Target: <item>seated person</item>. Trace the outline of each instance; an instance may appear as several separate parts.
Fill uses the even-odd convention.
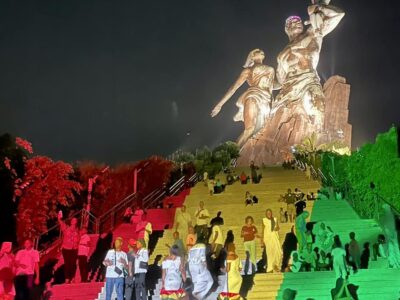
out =
[[[386,241],[385,237],[383,234],[379,234],[377,240],[377,241],[373,246],[373,260],[377,261],[377,257],[387,258],[387,254]]]
[[[232,174],[228,174],[226,177],[226,181],[228,185],[232,185],[234,183],[235,179],[233,175]]]
[[[331,294],[332,300],[347,299],[359,300],[358,299],[357,290],[360,287],[352,284],[347,284],[347,281],[340,277],[336,280],[336,284],[335,288],[331,289]]]
[[[317,256],[315,252],[312,249],[312,244],[308,243],[306,249],[305,247],[301,254],[301,258],[303,259],[303,266],[305,270],[305,271],[309,272],[311,271],[315,271],[316,267],[317,260]]]
[[[330,270],[330,263],[329,259],[326,254],[324,250],[320,249],[322,250],[319,250],[319,257],[317,263],[317,270],[320,271],[326,271]]]
[[[214,194],[222,193],[224,190],[225,189],[225,185],[221,183],[220,179],[217,179],[215,183],[214,190]]]
[[[245,198],[245,204],[246,206],[249,205],[257,204],[258,203],[258,199],[257,197],[252,195],[249,191],[246,191]]]
[[[293,251],[291,255],[291,257],[288,264],[288,271],[296,273],[301,271],[303,266],[303,260],[299,257],[299,253],[297,251]]]
[[[308,201],[312,201],[316,200],[316,198],[314,192],[311,192],[311,193],[307,195],[307,199]]]
[[[240,180],[241,184],[247,184],[249,178],[245,173],[243,170],[240,176]]]

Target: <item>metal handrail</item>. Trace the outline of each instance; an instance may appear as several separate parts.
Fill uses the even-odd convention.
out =
[[[138,193],[132,193],[116,204],[100,216],[97,217],[85,209],[81,209],[70,216],[64,221],[69,221],[73,218],[80,218],[81,227],[86,222],[91,226],[90,231],[94,233],[98,233],[113,229],[118,223],[118,219],[122,220],[122,216],[127,207],[132,207],[134,202],[138,197]],[[158,188],[151,192],[142,199],[143,208],[148,208],[167,195],[167,192],[162,188]],[[61,235],[60,224],[57,223],[44,232],[37,236],[34,242],[35,248],[38,249],[41,238],[42,238],[55,230],[58,242]],[[183,176],[168,189],[168,196],[169,195],[175,195],[180,192],[185,185],[185,177]],[[195,183],[198,179],[197,173],[196,172],[187,182]],[[56,247],[58,243],[53,241],[47,249]],[[42,250],[46,252],[46,249]]]

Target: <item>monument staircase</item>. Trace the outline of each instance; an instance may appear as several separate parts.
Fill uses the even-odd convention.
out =
[[[207,187],[201,182],[191,189],[190,193],[185,199],[184,204],[192,215],[198,206],[199,201],[203,201],[212,218],[221,210],[225,223],[222,227],[224,235],[229,230],[233,230],[237,253],[242,260],[245,256],[240,231],[246,216],[251,215],[255,220],[257,228],[261,231],[261,222],[267,208],[271,208],[274,215],[279,218],[280,207],[285,207],[284,203],[278,201],[279,197],[289,189],[299,188],[305,193],[318,190],[320,186],[318,182],[306,178],[303,172],[296,170],[285,170],[280,167],[268,167],[261,170],[263,178],[259,184],[251,184],[243,185],[237,182],[232,185],[228,185],[223,193],[210,196]],[[246,299],[263,300],[282,299],[283,291],[288,288],[298,291],[297,299],[307,299],[326,300],[331,299],[330,290],[335,286],[335,276],[333,271],[325,272],[275,273],[270,274],[258,273],[253,280],[255,284]],[[324,221],[334,232],[340,236],[343,243],[348,242],[348,233],[353,230],[361,246],[366,240],[373,244],[381,230],[374,220],[362,219],[357,215],[347,202],[340,200],[331,200],[307,201],[307,210],[311,212],[310,222]],[[399,299],[400,281],[400,271],[387,268],[387,264],[385,260],[370,261],[370,269],[360,271],[349,278],[350,283],[360,286],[358,290],[359,299],[365,300],[374,299],[392,300]],[[63,285],[55,286],[53,299],[57,300],[94,299],[104,299],[104,283],[93,283]],[[173,243],[172,234],[174,230],[170,226],[159,240],[150,258],[151,264],[157,254],[168,255],[168,248],[164,245]],[[259,197],[258,205],[244,207],[244,199],[246,190]],[[121,225],[113,233],[127,237],[132,233],[128,225]],[[284,222],[280,227],[280,239],[281,243],[293,224]],[[262,251],[260,240],[257,240],[257,257],[261,257]],[[243,169],[249,175],[249,168],[235,168],[236,174],[240,174]],[[155,293],[154,300],[159,299],[160,283]],[[207,299],[217,299],[218,290]],[[222,174],[217,177],[224,183],[226,176]]]
[[[295,170],[285,170],[280,167],[268,167],[261,170],[263,178],[259,184],[252,184],[242,185],[238,183],[227,186],[224,193],[209,196],[207,187],[200,182],[192,189],[184,204],[192,215],[198,206],[199,200],[204,202],[212,217],[220,210],[225,223],[222,227],[224,235],[229,230],[233,230],[237,254],[243,259],[245,256],[240,231],[246,216],[250,215],[254,218],[257,228],[261,231],[261,222],[267,208],[271,208],[274,215],[279,218],[279,207],[285,207],[284,203],[278,201],[279,196],[287,191],[287,188],[299,188],[305,193],[318,190],[320,186],[318,182],[306,178],[303,172]],[[273,273],[272,274],[258,273],[253,280],[255,284],[247,296],[249,300],[263,300],[282,299],[283,291],[288,288],[298,291],[296,299],[303,300],[307,299],[324,300],[331,299],[330,291],[335,285],[335,275],[333,271],[325,272]],[[324,221],[341,239],[344,244],[349,241],[348,233],[354,231],[361,247],[367,241],[374,243],[381,229],[374,219],[361,219],[346,201],[331,199],[329,200],[307,201],[307,209],[311,214],[309,221],[317,222]],[[369,261],[369,270],[360,270],[349,278],[349,282],[359,286],[358,291],[359,299],[364,300],[375,299],[392,300],[399,299],[400,283],[400,270],[388,269],[386,260]],[[168,229],[160,239],[153,253],[153,258],[158,254],[167,255],[168,250],[165,244],[173,241],[172,234],[174,229]],[[244,199],[246,190],[259,197],[258,205],[244,207]],[[280,227],[280,241],[283,242],[286,233],[290,231],[292,223],[282,223]],[[257,239],[257,257],[261,257],[262,250],[260,242]],[[240,174],[243,169],[249,175],[249,168],[235,168],[236,173]],[[208,299],[216,299],[217,292]],[[219,175],[220,180],[224,181],[225,175]],[[156,295],[153,300],[159,299]]]
[[[349,242],[349,232],[355,232],[357,240],[361,248],[365,242],[370,242],[372,256],[372,244],[376,242],[378,234],[383,232],[375,220],[371,219],[361,219],[346,201],[332,199],[324,201],[325,200],[316,201],[313,207],[311,218],[312,222],[324,221],[326,225],[330,226],[336,235],[338,234],[343,244]],[[349,279],[349,283],[359,286],[357,294],[361,300],[392,300],[399,299],[400,283],[400,270],[396,269],[389,269],[386,260],[378,258],[378,261],[369,261],[369,269],[360,270],[355,274],[350,275]],[[281,299],[284,289],[289,288],[298,291],[296,299],[306,299],[331,300],[330,290],[335,287],[335,275],[333,271],[325,271],[323,272],[312,272],[284,273],[283,280],[278,293],[278,299]]]
[[[186,184],[194,184],[197,180],[196,174],[187,180],[183,177],[179,179],[176,183],[169,188],[167,193],[164,188],[157,189],[142,199],[142,205],[146,208],[153,207],[161,201],[166,203],[171,201],[175,203],[174,207],[163,209],[147,209],[147,220],[153,224],[153,231],[161,232],[166,228],[170,228],[173,224],[176,206],[181,206],[191,189],[186,189]],[[131,206],[135,200],[135,193],[124,199],[109,211],[99,218],[96,219],[89,215],[89,224],[96,232],[106,232],[112,230],[113,238],[118,237],[122,237],[125,242],[123,250],[127,251],[127,241],[131,238],[136,238],[134,225],[122,223],[122,217],[126,207]],[[76,270],[75,283],[69,284],[55,284],[52,288],[52,293],[51,300],[84,300],[105,299],[105,282],[90,282],[84,283],[80,282],[80,276],[79,269]],[[58,261],[52,269],[56,270],[64,264],[60,251],[59,242],[58,240],[42,253],[43,255],[41,261],[55,259]],[[90,255],[94,252],[99,235],[99,233],[95,234],[90,234],[91,238],[91,246]],[[88,276],[95,278],[97,276]]]
[[[240,235],[246,216],[253,216],[255,224],[260,232],[261,230],[262,218],[265,217],[265,210],[268,208],[272,209],[274,215],[279,219],[279,213],[280,207],[286,208],[286,204],[277,201],[281,195],[286,193],[288,188],[294,190],[297,186],[305,193],[313,191],[316,192],[319,188],[319,183],[316,181],[308,180],[301,171],[293,170],[285,170],[280,167],[268,167],[260,171],[263,177],[259,184],[250,184],[243,185],[238,182],[226,186],[225,192],[209,196],[207,187],[201,182],[194,187],[184,203],[187,207],[187,211],[193,215],[198,206],[199,201],[204,201],[205,207],[210,211],[211,218],[215,216],[218,211],[222,211],[222,216],[224,219],[224,224],[222,230],[225,236],[228,230],[232,230],[235,236],[235,242],[237,254],[241,259],[245,259],[245,254],[242,239]],[[264,300],[275,299],[283,280],[283,274],[261,274],[255,275],[255,284],[252,290],[249,294],[248,299],[262,299]],[[172,235],[174,229],[164,230],[164,235],[159,241],[153,253],[153,257],[158,254],[164,255],[168,255],[168,248],[164,245],[167,243],[171,244],[173,240]],[[250,191],[254,195],[258,197],[259,203],[255,205],[245,207],[244,201],[246,191]],[[293,223],[284,223],[280,225],[280,238],[282,244],[286,234],[290,230]],[[236,168],[235,171],[239,176],[243,169],[247,175],[251,174],[249,168]],[[262,251],[260,240],[257,238],[257,257],[261,257]],[[313,201],[307,201],[307,209],[312,211],[313,205]],[[225,175],[216,176],[223,182],[225,181]],[[215,298],[211,297],[209,299],[216,299],[217,292]]]

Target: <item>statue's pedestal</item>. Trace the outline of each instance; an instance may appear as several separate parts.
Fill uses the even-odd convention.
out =
[[[240,157],[236,163],[240,166],[249,165],[252,160],[258,165],[268,165],[279,164],[284,161],[292,158],[292,154],[293,146],[301,143],[307,137],[318,130],[317,129],[305,112],[302,103],[296,103],[290,106],[281,108],[275,113],[273,117],[267,120],[263,129],[254,137],[248,140],[241,149]],[[333,76],[324,83],[325,107],[324,128],[323,133],[318,133],[318,143],[324,143],[335,141],[340,141],[350,148],[351,146],[351,126],[348,122],[348,107],[350,91],[350,85],[346,84],[345,78],[338,76]]]

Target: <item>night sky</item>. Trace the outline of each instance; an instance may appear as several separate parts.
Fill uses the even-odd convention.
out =
[[[105,0],[40,0],[34,1],[0,0],[0,133],[8,132],[32,141],[36,153],[68,161],[90,159],[110,163],[139,160],[153,154],[168,155],[179,147],[192,148],[207,145],[212,147],[228,139],[235,140],[242,130],[242,123],[234,123],[232,118],[236,111],[235,103],[241,91],[231,99],[214,120],[208,116],[212,108],[238,76],[250,50],[261,47],[266,53],[266,63],[276,68],[276,56],[288,42],[284,27],[285,18],[295,13],[305,18],[308,1],[294,0],[196,0],[119,1]],[[331,0],[333,4],[344,9],[347,14],[336,30],[325,38],[318,71],[323,80],[335,74],[345,76],[351,85],[350,121],[353,125],[353,143],[355,147],[372,140],[378,132],[386,131],[391,125],[400,121],[400,98],[397,90],[400,86],[400,1]]]

